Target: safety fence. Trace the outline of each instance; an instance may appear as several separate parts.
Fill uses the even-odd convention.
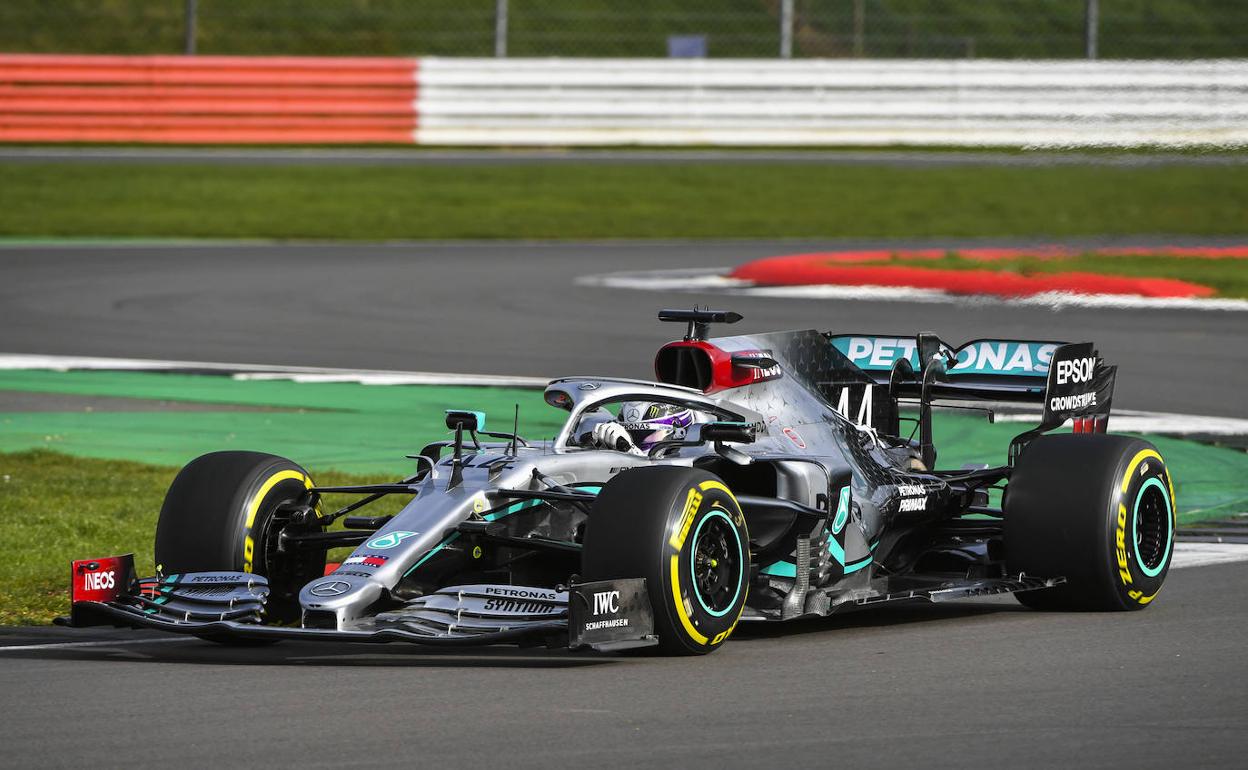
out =
[[[413,143],[427,145],[907,145],[1248,145],[1248,60],[1178,62],[741,60],[143,57],[0,55],[0,141],[48,142],[295,143]]]
[[[27,53],[372,56],[468,56],[642,58],[687,57],[734,58],[850,58],[1203,59],[1248,57],[1248,4],[1241,0],[3,0],[0,4],[0,50]]]

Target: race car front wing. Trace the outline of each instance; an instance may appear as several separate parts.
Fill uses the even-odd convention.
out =
[[[608,651],[658,644],[644,579],[624,579],[581,583],[573,580],[565,591],[517,586],[472,585],[448,587],[352,624],[349,628],[319,628],[305,622],[303,627],[264,625],[264,605],[270,590],[264,576],[238,572],[203,572],[134,579],[132,555],[74,562],[71,615],[57,622],[76,627],[105,625],[153,629],[224,641],[265,641],[286,639],[364,643],[408,642],[436,646],[474,646],[500,644],[539,645]]]

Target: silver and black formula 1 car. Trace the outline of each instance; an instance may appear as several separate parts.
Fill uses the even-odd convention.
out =
[[[1139,610],[1153,602],[1168,572],[1176,523],[1173,483],[1157,448],[1138,438],[1105,434],[1115,374],[1090,344],[982,339],[954,347],[927,333],[905,338],[803,331],[707,338],[711,324],[740,321],[735,312],[662,310],[660,319],[688,324],[684,339],[664,345],[656,355],[656,382],[582,376],[553,380],[545,390],[545,402],[568,416],[553,441],[527,441],[513,432],[489,432],[483,413],[451,410],[445,420],[454,437],[422,448],[413,475],[391,484],[318,488],[300,465],[273,455],[234,451],[205,454],[180,470],[165,498],[154,541],[158,576],[136,580],[131,556],[74,562],[71,625],[113,625],[162,629],[229,643],[297,639],[460,645],[514,643],[608,650],[655,645],[670,653],[707,653],[724,644],[740,621],[783,621],[894,601],[942,601],[1011,592],[1036,609]],[[1003,447],[1003,465],[941,469],[932,437],[932,410],[971,401],[1043,403],[1041,423]],[[651,429],[648,415],[695,414],[642,442],[602,446],[603,425]],[[413,498],[396,515],[367,516],[363,507],[389,494]],[[360,499],[337,511],[322,510],[322,494],[359,493]],[[326,565],[328,549],[354,547],[336,567]],[[1074,432],[1045,435],[1070,420]]]

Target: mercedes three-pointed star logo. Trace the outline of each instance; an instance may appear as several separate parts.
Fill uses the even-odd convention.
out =
[[[310,589],[310,593],[319,597],[330,597],[342,595],[350,589],[350,584],[344,581],[336,580],[318,583]]]

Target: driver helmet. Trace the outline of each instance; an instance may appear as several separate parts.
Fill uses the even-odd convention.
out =
[[[657,442],[665,440],[678,440],[685,437],[689,425],[707,421],[704,415],[686,407],[667,403],[634,401],[622,403],[619,415],[619,422],[629,433],[634,443],[639,449],[648,450]]]

